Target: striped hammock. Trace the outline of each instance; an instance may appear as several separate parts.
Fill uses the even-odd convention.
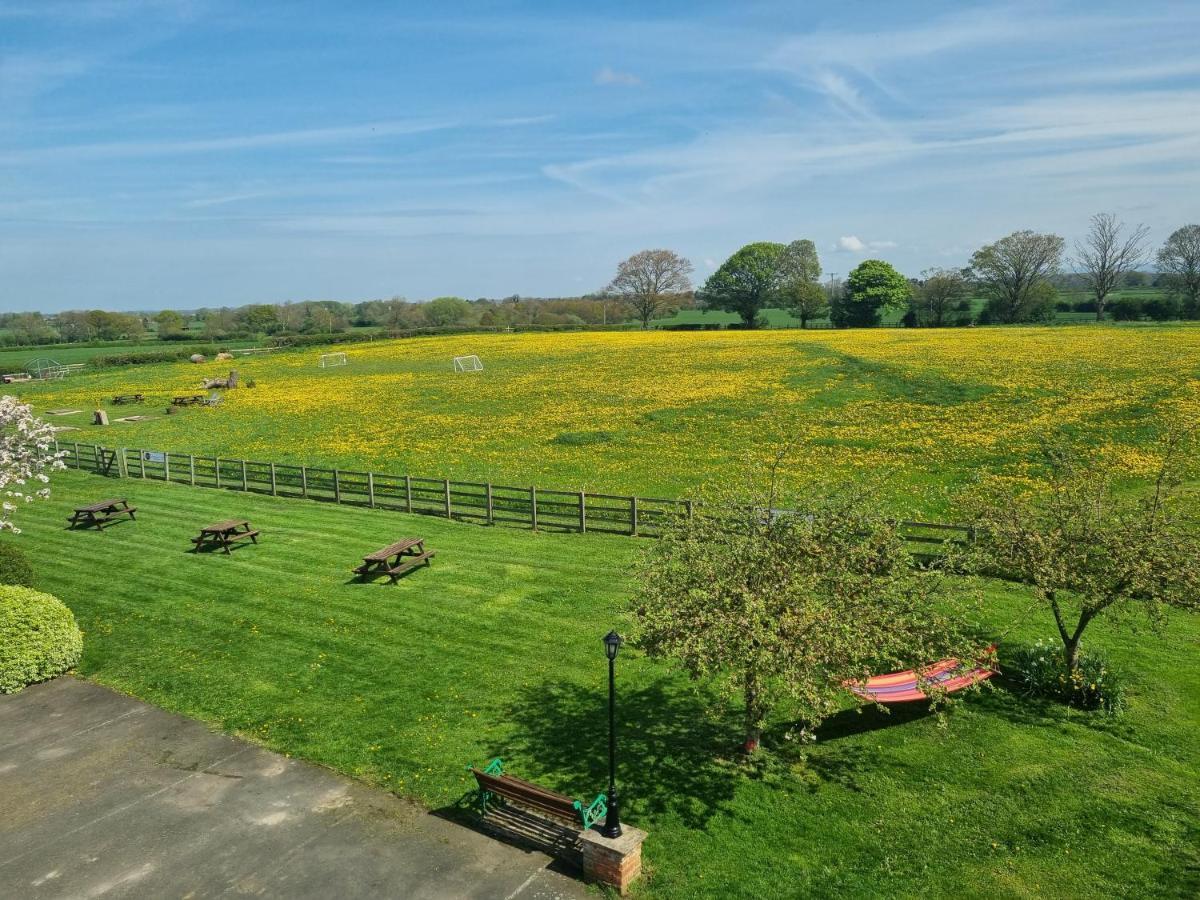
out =
[[[989,678],[996,672],[993,667],[981,664],[973,668],[968,668],[954,658],[948,658],[934,664],[924,670],[920,680],[915,670],[907,670],[872,677],[863,682],[848,683],[847,687],[855,694],[863,699],[884,704],[907,702],[928,699],[928,695],[921,689],[921,679],[927,685],[936,685],[945,693],[953,693]]]

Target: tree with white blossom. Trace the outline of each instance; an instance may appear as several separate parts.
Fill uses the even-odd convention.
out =
[[[28,502],[49,497],[49,471],[65,468],[61,452],[55,451],[54,429],[33,415],[30,406],[11,396],[2,396],[0,402],[0,529],[20,533],[12,520],[19,502]]]

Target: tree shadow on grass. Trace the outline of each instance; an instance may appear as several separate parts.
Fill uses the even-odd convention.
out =
[[[993,678],[988,689],[982,691],[970,700],[978,711],[1002,717],[1014,724],[1035,727],[1057,727],[1072,725],[1108,734],[1118,739],[1139,743],[1136,729],[1129,718],[1099,710],[1088,710],[1076,708],[1057,698],[1030,695],[1015,681],[1001,674]]]
[[[732,757],[740,723],[728,710],[724,712],[680,682],[660,680],[641,687],[621,686],[618,695],[618,785],[623,817],[674,815],[690,828],[702,828],[715,813],[728,812],[739,782],[747,775]],[[518,776],[522,769],[554,773],[557,785],[588,803],[606,787],[608,775],[607,696],[603,689],[566,682],[546,682],[522,689],[507,711],[514,735],[506,751]]]

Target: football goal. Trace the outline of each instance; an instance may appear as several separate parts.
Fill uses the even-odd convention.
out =
[[[347,364],[346,354],[343,352],[334,352],[336,353],[321,354],[319,362],[319,367],[324,368],[339,366],[343,366]]]
[[[483,365],[480,359],[477,355],[462,356],[454,357],[454,372],[483,371]]]

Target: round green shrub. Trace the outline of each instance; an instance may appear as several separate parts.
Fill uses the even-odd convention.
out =
[[[77,663],[82,651],[82,635],[70,610],[55,597],[22,586],[0,586],[0,693],[14,693],[26,685],[61,674]]]
[[[14,585],[26,587],[34,587],[34,573],[32,567],[24,553],[19,547],[7,542],[0,542],[0,585]]]

